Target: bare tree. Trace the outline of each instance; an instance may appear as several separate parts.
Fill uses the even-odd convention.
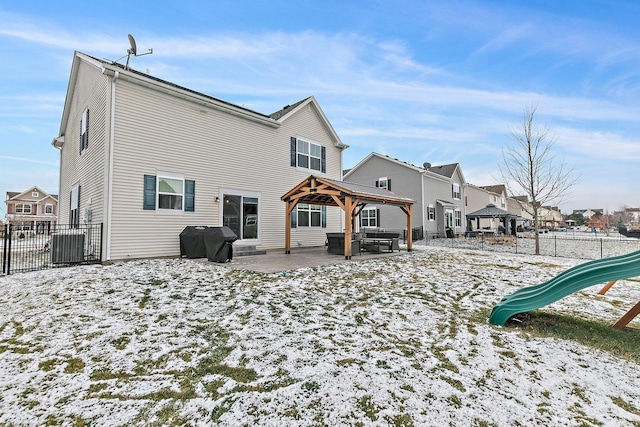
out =
[[[529,199],[529,203],[520,202],[523,209],[533,217],[535,234],[535,255],[540,254],[539,239],[539,224],[538,217],[540,208],[552,202],[560,202],[577,181],[573,176],[573,168],[567,166],[564,160],[557,161],[553,148],[557,140],[550,132],[546,126],[540,127],[534,123],[534,117],[537,110],[537,105],[532,105],[525,109],[521,125],[510,133],[515,144],[502,149],[502,160],[498,166],[503,181],[512,195],[526,194]]]

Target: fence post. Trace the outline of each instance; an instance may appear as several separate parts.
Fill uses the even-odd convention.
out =
[[[557,237],[554,233],[554,257],[557,257]]]
[[[12,240],[11,236],[13,231],[12,230],[13,226],[10,224],[8,224],[8,236],[7,255],[6,274],[8,275],[10,274],[11,260],[11,246]]]
[[[6,259],[7,251],[6,253],[7,240],[6,238],[9,226],[8,224],[3,226],[4,228],[3,232],[4,231],[2,239],[3,246],[2,265],[2,273],[4,274],[6,271]]]
[[[601,258],[603,258],[603,240],[601,237],[600,242]]]

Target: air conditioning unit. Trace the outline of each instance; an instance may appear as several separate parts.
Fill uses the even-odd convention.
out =
[[[53,264],[64,264],[79,263],[84,261],[84,244],[85,238],[84,234],[58,234],[52,236],[51,252]]]

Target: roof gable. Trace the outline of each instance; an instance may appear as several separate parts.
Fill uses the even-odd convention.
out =
[[[385,160],[404,167],[414,172],[424,176],[429,176],[433,178],[441,178],[453,179],[454,174],[459,172],[461,181],[464,185],[465,181],[458,163],[439,166],[433,166],[428,163],[423,164],[423,168],[404,161],[374,152],[373,152],[368,155],[354,167],[345,172],[344,178],[348,177],[350,174],[364,165],[371,159],[375,157]]]
[[[268,115],[279,123],[282,123],[299,111],[308,106],[312,107],[318,116],[323,125],[333,140],[336,147],[346,149],[349,145],[343,144],[315,98],[316,97],[310,96],[292,105],[288,105],[277,111]]]
[[[42,190],[38,186],[34,186],[22,192],[7,192],[7,200],[21,200],[24,198],[37,201],[42,200],[50,196],[50,195]],[[30,195],[34,192],[38,192],[38,197],[35,199]]]

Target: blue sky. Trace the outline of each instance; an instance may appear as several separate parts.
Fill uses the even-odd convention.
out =
[[[602,208],[612,212],[623,206],[640,207],[640,27],[640,3],[633,1],[401,1],[195,1],[143,3],[116,0],[108,2],[30,1],[0,5],[0,185],[0,193],[25,190],[34,184],[51,193],[58,193],[58,151],[50,145],[58,133],[74,50],[114,61],[126,55],[128,32],[136,37],[139,53],[153,47],[154,54],[131,59],[131,67],[266,114],[314,94],[342,141],[351,147],[344,152],[344,168],[352,167],[373,150],[417,165],[459,163],[467,181],[477,186],[500,183],[495,172],[504,147],[514,142],[509,133],[520,125],[526,107],[537,104],[537,124],[548,127],[557,140],[554,154],[574,168],[578,181],[570,197],[557,203],[565,214],[575,209]]]

